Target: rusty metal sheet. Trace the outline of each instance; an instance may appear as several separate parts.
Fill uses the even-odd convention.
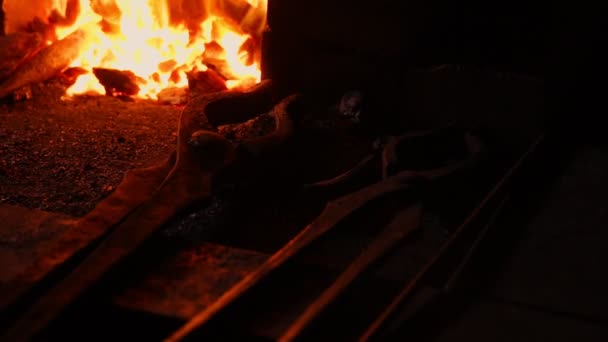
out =
[[[115,298],[115,304],[128,309],[153,313],[175,318],[187,320],[214,302],[223,294],[244,277],[266,261],[268,255],[249,250],[240,249],[211,243],[202,243],[195,247],[181,251],[173,257],[166,260],[151,273],[147,275],[138,283]]]

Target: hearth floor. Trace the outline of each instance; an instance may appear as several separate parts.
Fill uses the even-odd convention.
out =
[[[39,84],[33,87],[34,97],[29,101],[10,104],[0,103],[0,203],[4,203],[74,216],[82,216],[89,212],[119,184],[127,170],[153,165],[165,160],[174,148],[177,134],[177,122],[181,110],[178,106],[159,105],[154,101],[141,100],[129,102],[110,97],[84,96],[62,102],[54,84]]]

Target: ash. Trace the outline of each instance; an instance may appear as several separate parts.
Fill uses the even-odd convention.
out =
[[[218,127],[218,132],[224,136],[229,140],[236,142],[241,140],[263,136],[273,132],[275,128],[275,118],[269,113],[265,113],[243,123],[227,125],[225,125]]]
[[[212,197],[210,203],[205,207],[196,209],[181,217],[171,223],[164,229],[163,234],[166,238],[174,239],[199,240],[203,240],[208,238],[218,231],[229,224],[235,206],[237,201],[234,194],[223,193],[225,194],[216,195]]]

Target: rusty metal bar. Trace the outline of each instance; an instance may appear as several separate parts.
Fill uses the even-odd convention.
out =
[[[407,283],[395,298],[361,336],[359,341],[368,341],[376,337],[385,324],[391,319],[410,297],[423,278],[453,244],[457,239],[486,208],[490,201],[494,200],[496,195],[505,188],[522,166],[532,155],[537,150],[539,146],[545,139],[545,135],[541,134],[531,145],[530,147],[507,172],[476,208],[443,245],[436,255],[428,261],[424,267],[420,270],[412,280]]]

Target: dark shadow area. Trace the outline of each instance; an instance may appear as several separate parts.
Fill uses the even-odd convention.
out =
[[[418,314],[409,320],[397,331],[391,336],[397,340],[415,337],[421,340],[430,341],[437,337],[464,313],[477,303],[481,295],[486,289],[490,288],[499,280],[498,276],[514,248],[526,232],[526,223],[542,208],[558,178],[568,164],[572,160],[575,146],[565,145],[558,135],[549,138],[545,145],[539,150],[537,156],[527,165],[511,194],[508,204],[503,210],[498,218],[497,227],[491,227],[481,245],[474,253],[470,262],[459,277],[454,290],[448,294],[433,301]],[[472,337],[476,333],[471,331]]]

